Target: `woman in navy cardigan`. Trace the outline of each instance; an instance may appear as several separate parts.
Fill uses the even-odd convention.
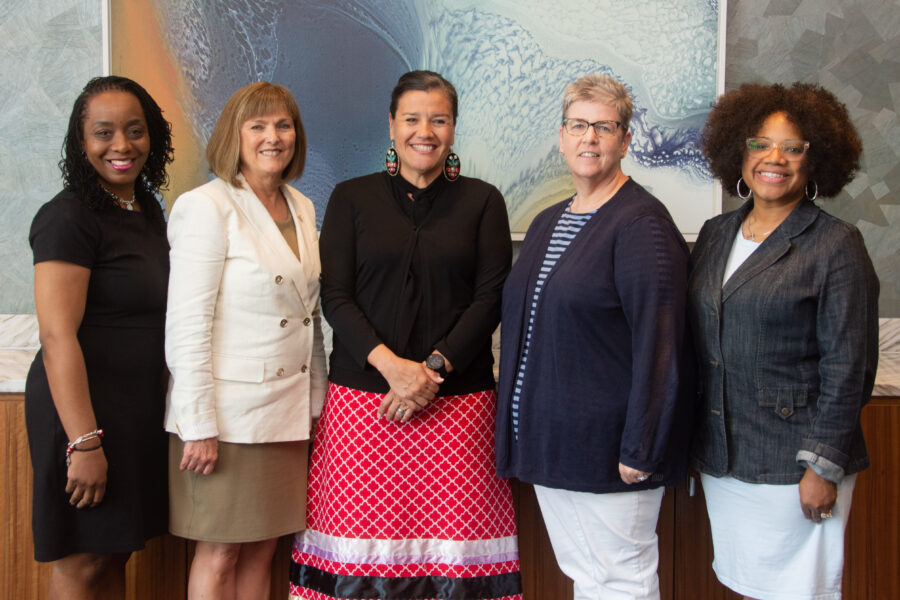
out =
[[[620,169],[631,138],[632,101],[623,85],[606,76],[590,75],[570,84],[565,90],[559,148],[572,172],[576,195],[540,213],[529,228],[519,257],[505,284],[502,303],[502,341],[496,450],[499,475],[533,483],[560,568],[575,581],[575,598],[658,598],[656,523],[664,486],[680,483],[685,473],[690,416],[690,365],[685,340],[685,306],[688,248],[664,206]]]

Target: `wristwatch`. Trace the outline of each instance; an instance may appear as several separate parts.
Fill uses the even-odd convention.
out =
[[[426,358],[425,365],[429,368],[438,373],[441,377],[446,379],[448,375],[445,366],[445,362],[443,356],[437,353],[433,353]]]

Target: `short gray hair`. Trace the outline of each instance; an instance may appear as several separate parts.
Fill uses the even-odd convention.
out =
[[[628,91],[623,84],[611,77],[600,74],[590,74],[580,78],[565,87],[563,99],[563,118],[566,118],[567,111],[574,102],[581,101],[594,102],[615,107],[617,111],[623,132],[627,132],[633,113],[633,101]]]

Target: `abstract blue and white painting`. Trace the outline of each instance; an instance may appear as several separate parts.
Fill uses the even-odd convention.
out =
[[[455,85],[461,98],[454,150],[462,157],[462,172],[495,183],[506,198],[513,231],[524,232],[536,212],[574,192],[567,168],[557,149],[564,85],[587,73],[598,72],[618,77],[631,91],[635,102],[631,147],[623,169],[664,202],[687,237],[695,236],[704,221],[718,211],[715,188],[698,148],[699,135],[717,91],[718,20],[721,0],[604,0],[477,0],[155,0],[160,32],[186,84],[180,108],[186,113],[201,151],[226,100],[239,87],[258,79],[286,85],[299,102],[308,139],[307,169],[296,185],[315,202],[319,220],[335,183],[382,168],[387,145],[389,95],[400,74],[412,69],[430,69],[442,74]]]

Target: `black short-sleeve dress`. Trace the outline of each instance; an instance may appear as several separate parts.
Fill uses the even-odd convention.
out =
[[[165,397],[164,326],[168,270],[168,246],[163,227],[145,213],[115,209],[89,210],[73,193],[63,191],[39,210],[32,224],[30,239],[35,263],[56,259],[91,269],[84,318],[77,334],[86,363],[91,401],[99,428],[104,429],[103,447],[108,462],[107,487],[103,501],[95,508],[77,509],[69,504],[65,489],[67,477],[65,451],[68,440],[53,404],[41,353],[37,354],[27,376],[25,394],[26,426],[34,472],[33,525],[35,559],[50,562],[74,553],[125,553],[141,549],[149,538],[166,533],[168,517],[167,478],[167,438],[163,426]]]

